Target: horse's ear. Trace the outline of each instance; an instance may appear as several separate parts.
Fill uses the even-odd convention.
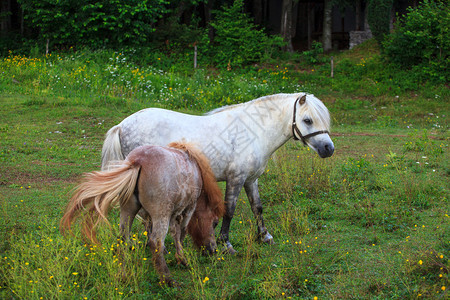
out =
[[[300,105],[303,105],[306,101],[306,94],[304,95],[299,98],[299,101]]]

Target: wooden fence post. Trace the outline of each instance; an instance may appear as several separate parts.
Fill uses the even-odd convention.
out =
[[[335,77],[334,76],[334,60],[332,55],[331,57],[331,78]]]
[[[197,46],[198,45],[194,44],[194,69],[198,68],[197,67]]]

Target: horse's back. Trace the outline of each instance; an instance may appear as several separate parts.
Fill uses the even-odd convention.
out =
[[[186,114],[158,108],[148,108],[137,112],[124,119],[120,124],[121,130],[120,141],[123,154],[126,155],[139,146],[148,144],[161,146],[165,146],[174,141],[179,141],[183,140],[189,142],[193,142],[197,138],[195,129],[202,125],[205,117]]]
[[[192,115],[174,111],[158,108],[147,108],[139,111],[129,116],[123,120],[120,124],[121,128],[130,128],[130,130],[136,127],[143,131],[156,125],[161,126],[165,124],[169,126],[177,126],[187,123],[199,122],[204,116]]]

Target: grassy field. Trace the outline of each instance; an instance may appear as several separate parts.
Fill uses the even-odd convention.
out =
[[[450,246],[448,137],[449,87],[419,83],[402,74],[383,73],[377,50],[370,44],[336,56],[335,78],[330,78],[328,64],[309,66],[294,61],[233,71],[207,69],[191,70],[180,62],[172,62],[166,57],[156,58],[151,67],[141,65],[132,53],[109,52],[56,54],[37,58],[9,55],[0,62],[0,298],[48,299],[195,298],[261,299],[265,298],[338,299],[394,299],[417,298],[448,299]],[[69,238],[60,234],[58,225],[71,191],[83,172],[99,169],[102,140],[107,130],[130,114],[144,107],[155,106],[198,114],[219,106],[246,101],[269,93],[310,91],[324,101],[333,116],[332,136],[336,149],[333,157],[323,160],[300,143],[289,142],[274,155],[260,181],[266,225],[277,243],[269,246],[255,242],[256,226],[246,196],[241,195],[232,224],[230,239],[238,253],[235,257],[221,253],[206,258],[195,251],[189,238],[184,243],[190,267],[177,266],[171,238],[165,242],[169,252],[166,258],[174,278],[183,286],[179,289],[160,286],[145,244],[144,228],[136,222],[130,246],[119,241],[117,225],[100,231],[101,245],[85,244],[76,230]],[[110,217],[112,224],[118,224],[118,214],[114,210]]]

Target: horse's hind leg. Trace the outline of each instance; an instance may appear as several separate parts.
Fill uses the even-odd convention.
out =
[[[160,276],[160,282],[163,284],[168,284],[170,287],[176,283],[171,279],[170,273],[168,267],[164,258],[164,241],[169,229],[169,217],[163,217],[159,218],[152,218],[153,224],[152,232],[149,236],[148,243],[152,253],[152,260],[155,268]]]
[[[131,229],[132,224],[135,217],[141,207],[141,205],[136,196],[137,195],[133,195],[126,203],[122,203],[121,205],[120,212],[120,226],[122,238],[123,240],[127,241],[129,240],[129,236]]]
[[[248,198],[253,212],[255,216],[257,223],[258,236],[262,242],[269,244],[274,244],[273,238],[264,225],[264,222],[262,214],[263,210],[259,194],[257,180],[250,183],[246,183],[244,186]]]
[[[171,234],[174,240],[175,246],[176,248],[176,252],[175,256],[178,264],[183,264],[181,265],[187,266],[187,262],[184,256],[182,244],[182,240],[183,240],[185,234],[182,232],[183,230],[181,225],[182,221],[182,216],[180,215],[178,216],[173,218],[170,225]]]

